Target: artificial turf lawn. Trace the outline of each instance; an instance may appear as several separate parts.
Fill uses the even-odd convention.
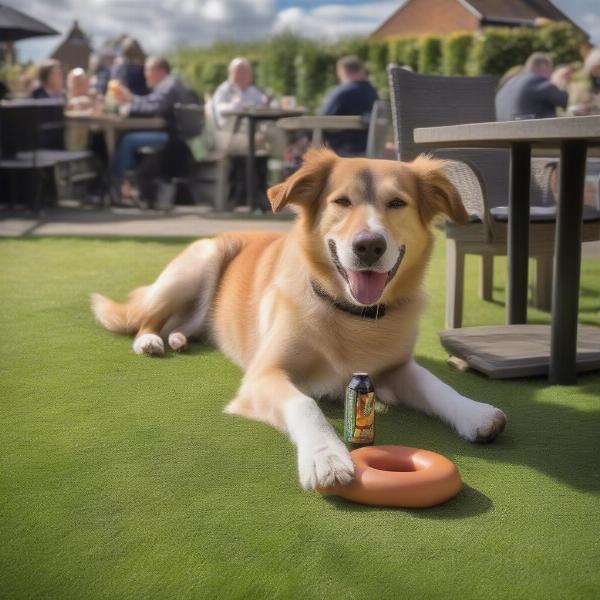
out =
[[[1,402],[0,407],[0,598],[21,598],[357,598],[597,598],[600,593],[600,375],[584,375],[576,387],[548,387],[545,380],[490,381],[476,374],[450,371],[436,333],[443,325],[444,244],[439,242],[428,280],[431,299],[418,344],[419,361],[465,394],[503,408],[510,422],[503,436],[491,446],[470,445],[434,419],[401,408],[377,417],[377,443],[402,443],[441,452],[456,461],[467,488],[444,506],[422,511],[379,509],[348,504],[303,491],[297,483],[293,446],[274,429],[220,412],[240,381],[240,371],[213,349],[197,344],[186,354],[154,359],[133,355],[129,338],[110,335],[95,324],[88,310],[88,293],[97,290],[122,299],[132,287],[149,282],[185,243],[181,241],[119,241],[45,238],[0,241]],[[503,322],[503,260],[498,260],[495,304],[476,299],[477,267],[468,261],[466,324]],[[581,320],[598,325],[600,319],[600,261],[586,260],[583,267]],[[342,426],[342,406],[329,403],[323,409],[339,431]],[[531,320],[545,320],[548,316],[530,309]]]

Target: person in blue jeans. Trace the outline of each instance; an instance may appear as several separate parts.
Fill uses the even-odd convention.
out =
[[[115,95],[120,106],[119,113],[133,117],[140,116],[159,116],[164,118],[167,124],[166,131],[138,131],[125,134],[120,140],[112,167],[112,175],[118,184],[122,183],[127,173],[134,170],[138,163],[138,150],[145,146],[162,146],[168,142],[170,133],[174,130],[174,106],[179,103],[183,104],[198,103],[198,96],[183,84],[179,78],[171,74],[170,66],[167,60],[161,57],[151,57],[146,60],[144,67],[144,73],[147,85],[152,90],[149,94],[141,96],[132,94],[129,90],[121,84],[116,90]]]

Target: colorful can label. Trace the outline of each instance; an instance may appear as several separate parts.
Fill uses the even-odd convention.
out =
[[[347,443],[357,445],[370,445],[374,443],[374,431],[375,397],[374,391],[367,374],[363,373],[358,373],[353,375],[351,381],[346,390],[345,403],[345,416],[344,439]]]

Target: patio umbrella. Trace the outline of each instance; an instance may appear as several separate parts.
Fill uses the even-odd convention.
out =
[[[57,35],[59,32],[47,25],[11,7],[0,4],[0,42],[12,42],[28,38],[50,35]]]

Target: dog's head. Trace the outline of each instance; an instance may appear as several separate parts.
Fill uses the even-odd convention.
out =
[[[441,212],[456,222],[466,222],[468,217],[457,191],[445,175],[442,162],[421,156],[411,163],[357,158],[341,158],[328,149],[313,149],[307,153],[302,167],[284,182],[269,189],[268,194],[274,213],[289,204],[295,207],[301,218],[302,243],[316,275],[327,282],[337,293],[360,305],[372,305],[382,301],[392,301],[420,283],[431,249],[432,237],[430,226],[432,219]]]

